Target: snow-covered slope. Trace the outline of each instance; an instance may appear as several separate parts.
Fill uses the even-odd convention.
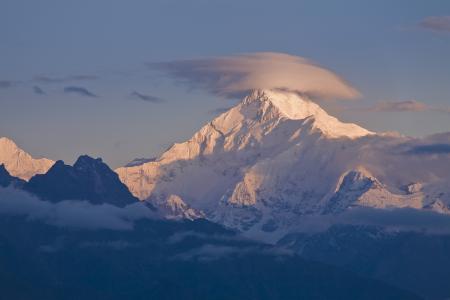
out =
[[[409,207],[429,209],[446,212],[450,202],[449,183],[450,157],[445,153],[434,154],[417,151],[421,146],[431,144],[437,139],[450,142],[450,134],[418,141],[408,137],[383,134],[376,134],[354,124],[344,123],[329,115],[318,105],[293,93],[263,90],[253,92],[240,103],[201,128],[192,138],[183,143],[175,144],[154,161],[135,166],[120,168],[116,170],[122,180],[138,198],[162,205],[165,212],[172,211],[179,215],[182,207],[189,209],[191,215],[203,215],[209,219],[254,235],[280,235],[294,227],[303,215],[336,213],[357,205],[379,208],[394,207]],[[172,204],[177,207],[167,210]]]
[[[18,177],[25,180],[29,180],[33,176],[37,174],[41,174],[46,172],[54,163],[54,161],[44,158],[37,159],[33,157],[21,149],[11,140],[5,137],[0,137],[0,164],[4,164],[9,173],[13,176]]]

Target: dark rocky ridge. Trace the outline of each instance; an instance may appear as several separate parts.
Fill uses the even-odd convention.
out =
[[[95,159],[85,155],[79,157],[73,166],[67,165],[62,161],[58,161],[50,168],[46,174],[35,175],[25,186],[26,190],[36,195],[45,200],[56,202],[64,200],[86,200],[94,204],[101,204],[106,203],[121,207],[134,203],[139,200],[132,195],[128,189],[120,180],[117,174],[112,170],[99,158]]]
[[[10,175],[10,174],[5,167],[4,164],[0,164],[0,187],[6,187],[10,186],[19,187],[23,186],[25,183],[25,181],[21,179]]]

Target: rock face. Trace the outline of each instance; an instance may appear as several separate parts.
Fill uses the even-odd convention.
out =
[[[176,214],[180,215],[179,209],[186,207],[211,220],[242,231],[254,236],[262,236],[276,239],[295,228],[303,216],[338,213],[354,206],[366,206],[376,208],[409,207],[447,212],[450,201],[450,155],[442,152],[436,153],[418,151],[424,147],[437,142],[441,145],[450,142],[450,134],[417,139],[398,135],[376,134],[357,125],[344,123],[326,113],[319,105],[293,93],[262,90],[256,90],[240,103],[201,128],[192,138],[183,143],[175,144],[155,160],[141,164],[117,169],[120,178],[136,197],[160,205],[173,208],[173,195],[179,198]],[[412,182],[417,185],[405,190]]]
[[[21,149],[11,140],[5,137],[0,137],[0,164],[4,164],[5,167],[12,176],[20,178],[24,180],[29,180],[33,176],[37,174],[42,174],[46,172],[54,163],[54,161],[44,158],[36,159]]]
[[[54,202],[71,199],[80,200],[87,200],[92,203],[97,204],[107,203],[122,207],[128,204],[134,203],[139,200],[131,194],[127,188],[119,179],[116,173],[109,168],[101,159],[94,159],[85,155],[79,157],[74,166],[65,165],[63,161],[57,161],[49,170],[46,174],[37,175],[31,178],[29,182],[25,185],[25,189],[43,199]]]

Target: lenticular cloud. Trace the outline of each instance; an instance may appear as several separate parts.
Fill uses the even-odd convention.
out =
[[[359,92],[340,77],[331,71],[317,65],[302,57],[279,53],[263,52],[231,56],[153,63],[148,64],[149,68],[162,71],[193,88],[202,88],[214,94],[225,97],[233,97],[244,94],[253,89],[277,89],[286,90],[324,99],[352,99],[359,96]]]

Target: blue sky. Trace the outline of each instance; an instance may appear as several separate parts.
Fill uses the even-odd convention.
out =
[[[260,1],[255,0],[129,1],[47,1],[0,0],[0,136],[9,136],[33,155],[73,162],[80,153],[99,156],[115,167],[135,158],[156,155],[172,143],[186,139],[212,117],[211,110],[232,105],[233,100],[223,99],[199,89],[191,90],[163,74],[149,70],[144,63],[209,57],[266,51],[286,53],[308,58],[339,74],[363,95],[358,101],[339,101],[325,103],[325,108],[345,121],[352,121],[372,130],[383,131],[394,130],[406,134],[419,136],[436,132],[450,131],[450,113],[444,111],[450,106],[450,21],[446,28],[446,16],[450,15],[450,1]],[[377,106],[380,102],[395,103],[413,101],[425,104],[426,108],[400,112],[391,105]]]

